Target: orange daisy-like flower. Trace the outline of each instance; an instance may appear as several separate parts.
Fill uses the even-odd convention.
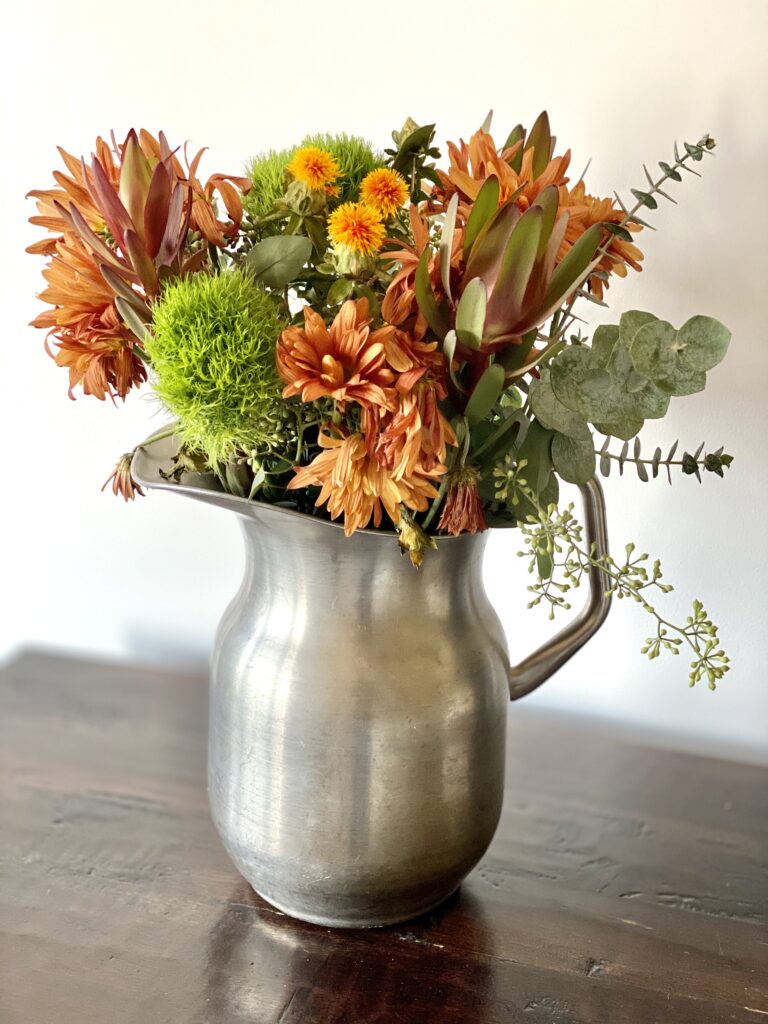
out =
[[[391,260],[399,266],[392,277],[383,300],[381,310],[383,318],[389,323],[407,327],[414,336],[422,336],[426,331],[426,321],[420,311],[416,300],[415,277],[422,253],[429,243],[429,227],[415,206],[411,205],[409,212],[410,229],[414,245],[392,240],[399,248],[385,250],[381,257],[385,260]],[[432,290],[438,301],[443,293],[439,253],[435,250],[430,254],[428,266]],[[454,233],[451,260],[451,269],[459,268],[463,261],[463,228],[457,227]]]
[[[597,198],[587,193],[583,182],[579,182],[573,189],[561,188],[559,208],[567,210],[569,217],[564,239],[558,254],[558,261],[563,258],[574,244],[588,228],[599,223],[620,223],[624,218],[624,213],[611,198]],[[617,235],[613,235],[604,255],[598,264],[597,271],[626,278],[628,266],[638,272],[642,270],[640,263],[644,257],[643,252],[631,242]],[[590,290],[599,299],[603,298],[604,290],[609,283],[595,274],[589,277]],[[629,231],[636,232],[642,230],[642,225],[630,223],[622,225]]]
[[[53,257],[43,273],[47,286],[38,297],[55,307],[42,313],[32,322],[33,326],[46,329],[54,336],[59,349],[55,356],[56,364],[69,368],[71,397],[76,386],[82,385],[84,393],[101,399],[117,396],[124,398],[129,390],[145,381],[147,374],[143,363],[136,353],[137,343],[130,331],[122,324],[115,308],[113,295],[89,254],[79,242],[71,239],[57,242]]]
[[[405,179],[397,172],[388,168],[379,168],[369,173],[362,181],[360,192],[362,202],[376,210],[384,220],[389,219],[396,211],[402,207],[408,198],[409,192]]]
[[[332,155],[326,151],[314,146],[306,146],[297,151],[287,166],[287,170],[296,180],[304,182],[310,189],[317,190],[322,189],[331,184],[339,177],[341,170],[338,164]]]
[[[328,219],[328,234],[332,242],[339,246],[344,246],[363,255],[371,255],[379,249],[385,237],[385,231],[382,219],[377,211],[364,203],[349,202],[342,204],[331,213]]]
[[[305,305],[304,312],[304,326],[295,325],[286,329],[278,340],[276,354],[277,368],[286,385],[283,394],[284,398],[300,394],[303,401],[307,402],[330,396],[338,402],[355,401],[363,405],[370,404],[387,408],[395,408],[394,386],[395,374],[387,362],[384,341],[395,333],[390,325],[371,332],[368,302],[366,298],[345,301],[329,330],[320,314]]]
[[[472,135],[468,144],[461,139],[459,145],[448,143],[450,162],[448,171],[437,170],[442,185],[433,190],[429,203],[430,209],[443,210],[453,194],[459,192],[458,223],[464,223],[485,181],[493,175],[498,179],[500,187],[499,202],[503,203],[514,193],[518,193],[514,201],[522,211],[526,210],[547,186],[567,184],[566,174],[570,161],[570,150],[560,157],[551,158],[538,178],[533,173],[534,147],[527,149],[523,155],[520,170],[515,172],[510,163],[523,145],[523,140],[508,148],[498,149],[492,135],[481,130]]]
[[[319,486],[321,490],[316,502],[317,507],[326,503],[332,519],[344,515],[344,532],[348,537],[357,529],[365,528],[372,520],[375,527],[381,526],[383,509],[396,526],[401,520],[401,504],[416,511],[425,511],[429,503],[438,494],[431,479],[418,470],[410,475],[403,474],[397,480],[388,467],[370,452],[365,436],[358,432],[334,436],[321,432],[317,441],[323,450],[308,466],[298,469],[287,489],[297,489],[310,486]]]

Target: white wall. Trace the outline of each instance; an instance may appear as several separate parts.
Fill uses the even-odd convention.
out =
[[[768,703],[764,670],[766,647],[766,375],[765,282],[768,277],[765,198],[768,2],[735,0],[726,12],[697,0],[636,3],[554,0],[545,5],[483,2],[403,3],[186,3],[139,0],[120,8],[95,0],[43,1],[6,11],[0,64],[2,108],[2,346],[2,609],[0,653],[32,642],[152,661],[199,662],[206,657],[217,618],[240,578],[240,540],[228,515],[158,494],[127,507],[98,490],[116,458],[159,423],[150,395],[133,396],[119,408],[87,398],[68,401],[65,374],[44,355],[42,333],[26,326],[39,309],[41,261],[22,252],[37,233],[27,225],[26,189],[48,186],[57,142],[74,153],[88,152],[96,134],[141,125],[210,146],[209,171],[236,170],[253,151],[290,143],[312,129],[348,130],[384,144],[406,116],[438,120],[441,140],[471,133],[493,105],[498,134],[546,107],[561,143],[573,147],[576,176],[591,155],[589,182],[597,193],[643,184],[641,164],[669,158],[673,138],[695,140],[708,130],[718,141],[717,157],[674,190],[680,206],[665,205],[653,217],[658,233],[645,232],[646,271],[610,288],[614,320],[624,308],[647,308],[677,324],[698,311],[720,318],[733,329],[734,341],[725,364],[712,373],[706,393],[674,402],[668,420],[647,429],[647,445],[680,437],[682,446],[723,445],[737,458],[727,477],[643,485],[630,477],[606,482],[612,535],[617,547],[628,538],[661,557],[678,590],[669,602],[677,616],[685,614],[689,597],[702,595],[733,655],[733,670],[716,693],[687,687],[685,666],[662,658],[649,666],[637,651],[648,624],[640,611],[620,604],[593,643],[530,700],[603,713],[670,737],[670,742],[768,757]],[[492,538],[487,582],[521,655],[552,629],[543,612],[525,612],[525,582],[513,533]]]

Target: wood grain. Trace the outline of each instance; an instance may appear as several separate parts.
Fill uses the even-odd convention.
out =
[[[4,1024],[487,1024],[711,1024],[768,1021],[768,829],[766,772],[757,767],[619,744],[597,724],[515,706],[510,717],[508,779],[504,813],[497,837],[483,862],[449,902],[425,918],[386,930],[338,932],[294,922],[257,898],[228,862],[209,821],[205,796],[206,693],[203,679],[30,653],[5,668],[1,676],[0,717],[0,1021]]]

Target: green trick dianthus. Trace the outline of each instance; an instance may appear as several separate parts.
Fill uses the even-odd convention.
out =
[[[361,138],[343,133],[338,135],[320,133],[306,136],[299,145],[280,151],[270,151],[255,157],[247,164],[246,171],[252,182],[252,188],[243,200],[245,208],[252,218],[260,218],[269,213],[284,191],[284,177],[285,169],[299,148],[315,146],[330,153],[341,167],[341,175],[335,184],[340,188],[339,203],[357,199],[361,182],[369,172],[384,165],[384,156],[374,150],[370,143]]]
[[[181,439],[193,448],[204,450],[212,464],[227,462],[238,450],[258,449],[263,443],[272,448],[275,442],[275,424],[280,403],[281,384],[275,366],[275,344],[288,321],[278,301],[241,271],[231,270],[213,276],[199,274],[168,286],[153,309],[153,335],[146,344],[155,375],[155,390],[161,401],[179,421]]]

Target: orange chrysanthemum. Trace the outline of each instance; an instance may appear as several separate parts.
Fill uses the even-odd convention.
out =
[[[138,342],[121,321],[115,308],[113,294],[102,277],[89,253],[75,239],[57,241],[54,255],[43,273],[47,286],[38,297],[55,307],[42,313],[32,322],[33,326],[46,329],[54,336],[59,349],[55,356],[56,364],[70,369],[70,398],[76,386],[82,385],[84,392],[103,400],[107,397],[125,397],[129,390],[147,380],[145,366],[136,353]]]
[[[475,533],[483,531],[487,528],[478,487],[479,473],[470,467],[466,467],[451,474],[450,482],[438,527],[439,531],[455,535],[462,533]]]
[[[314,146],[302,147],[297,151],[287,166],[287,170],[296,180],[304,182],[311,189],[316,190],[323,189],[334,182],[339,176],[341,172],[339,165],[331,154],[326,151]]]
[[[397,172],[388,168],[378,168],[367,175],[362,181],[360,192],[362,202],[376,210],[384,220],[389,219],[396,211],[402,207],[408,198],[409,192],[405,179]]]
[[[342,204],[329,215],[328,222],[328,234],[332,242],[339,246],[344,246],[363,255],[371,255],[379,249],[385,237],[385,231],[382,219],[377,211],[363,203],[350,202]]]
[[[563,258],[574,244],[589,227],[601,223],[620,223],[624,218],[624,213],[611,198],[596,198],[587,193],[583,182],[579,182],[573,189],[560,188],[559,210],[567,210],[569,217],[564,239],[558,255],[558,260]],[[643,270],[640,264],[644,257],[642,252],[636,245],[617,235],[613,235],[604,255],[598,264],[597,271],[622,277],[626,276],[628,266],[637,271]],[[609,283],[594,273],[589,279],[590,291],[600,300]],[[622,225],[628,230],[635,232],[642,230],[642,225],[630,223]]]
[[[355,401],[359,403],[391,408],[395,406],[394,390],[395,374],[386,361],[384,341],[395,332],[390,325],[371,332],[367,298],[355,301],[350,299],[343,304],[329,330],[320,314],[305,305],[303,327],[295,325],[286,329],[279,338],[276,353],[277,368],[286,385],[282,396],[286,398],[298,394],[307,402],[329,396],[338,402]]]
[[[375,527],[381,526],[383,509],[396,526],[401,519],[401,504],[415,511],[425,511],[429,503],[438,494],[431,479],[417,470],[409,475],[405,473],[396,478],[388,467],[379,460],[375,453],[370,453],[366,437],[360,432],[333,436],[321,431],[318,441],[323,450],[307,467],[299,468],[287,488],[294,489],[318,485],[321,489],[316,506],[326,504],[332,520],[344,515],[344,531],[348,537],[357,529],[365,528],[372,520]]]
[[[560,157],[551,158],[538,178],[533,173],[534,147],[527,149],[523,155],[520,170],[515,172],[510,163],[523,144],[522,139],[513,146],[499,150],[490,134],[480,130],[472,135],[468,144],[461,139],[459,145],[448,143],[450,166],[447,172],[437,170],[442,184],[433,190],[429,203],[430,209],[439,210],[444,209],[454,192],[459,194],[458,221],[464,222],[485,181],[493,175],[499,180],[501,204],[516,192],[515,202],[521,210],[527,209],[547,186],[567,184],[566,174],[570,161],[570,150]]]
[[[410,230],[414,242],[412,246],[399,240],[390,240],[400,248],[384,250],[383,258],[399,265],[391,280],[382,303],[381,314],[387,322],[408,328],[413,335],[421,336],[426,330],[426,322],[416,302],[415,277],[421,256],[429,242],[429,226],[415,206],[411,205],[409,211]],[[434,250],[429,257],[428,268],[433,292],[438,301],[443,293],[439,254]],[[459,268],[463,260],[463,229],[459,227],[454,231],[451,259],[451,269]]]

